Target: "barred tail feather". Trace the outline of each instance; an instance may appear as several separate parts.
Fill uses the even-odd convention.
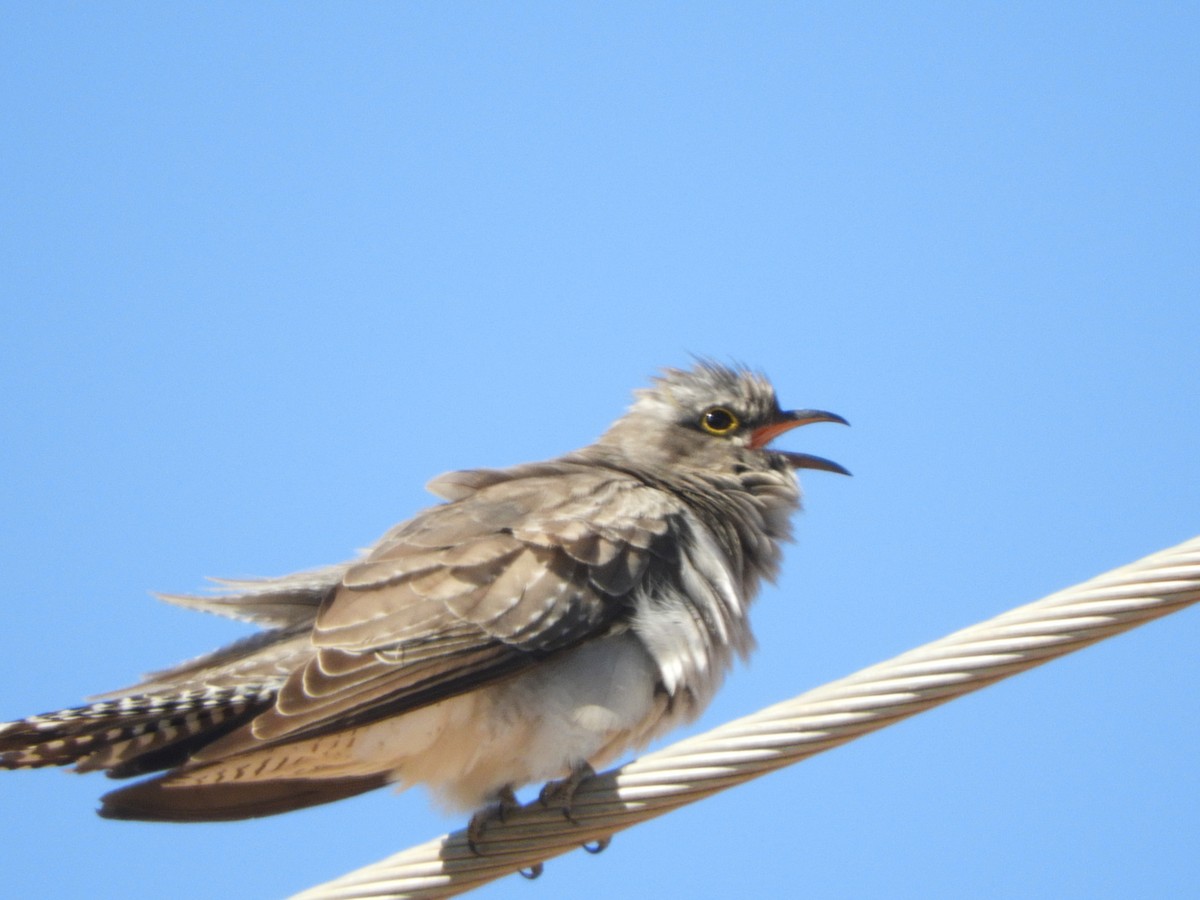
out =
[[[74,765],[79,772],[105,770],[113,777],[127,777],[170,768],[183,762],[191,753],[244,724],[271,705],[281,683],[269,682],[252,686],[198,689],[162,694],[135,694],[28,718],[17,722],[0,724],[0,770]]]

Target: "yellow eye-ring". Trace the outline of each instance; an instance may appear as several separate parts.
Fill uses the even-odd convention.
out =
[[[713,407],[702,414],[700,421],[701,427],[708,433],[719,436],[728,435],[737,429],[740,423],[736,415],[726,408],[720,407]]]

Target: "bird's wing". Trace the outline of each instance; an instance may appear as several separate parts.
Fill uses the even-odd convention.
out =
[[[630,612],[630,596],[636,586],[675,558],[683,506],[676,497],[620,473],[562,464],[562,469],[486,484],[462,495],[456,502],[432,508],[389,533],[362,561],[350,567],[318,613],[312,635],[317,654],[287,680],[273,708],[254,721],[251,734],[256,742],[275,742],[339,730],[410,710],[509,676],[558,651],[605,633]],[[221,756],[235,747],[214,746]]]
[[[352,563],[344,563],[270,579],[211,579],[217,586],[214,592],[204,596],[158,593],[158,598],[174,605],[274,628],[285,628],[311,624],[321,603]]]

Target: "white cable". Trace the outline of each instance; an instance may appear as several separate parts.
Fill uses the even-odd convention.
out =
[[[296,895],[292,900],[355,900],[451,896],[548,859],[757,776],[801,760],[1022,671],[1200,601],[1200,537],[1196,538],[817,688],[792,699],[675,744],[583,783],[573,799],[572,814],[577,826],[565,821],[561,811],[530,803],[502,822],[489,822],[477,856],[468,848],[464,830],[446,835]]]

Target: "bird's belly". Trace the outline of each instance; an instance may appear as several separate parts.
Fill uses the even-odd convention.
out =
[[[439,803],[451,809],[474,810],[492,801],[503,788],[562,777],[584,760],[599,768],[628,749],[646,744],[665,724],[666,698],[655,691],[661,676],[639,638],[628,632],[589,642],[508,681],[453,698],[359,730],[353,745],[356,757],[376,770],[389,767],[403,787],[425,782]]]

